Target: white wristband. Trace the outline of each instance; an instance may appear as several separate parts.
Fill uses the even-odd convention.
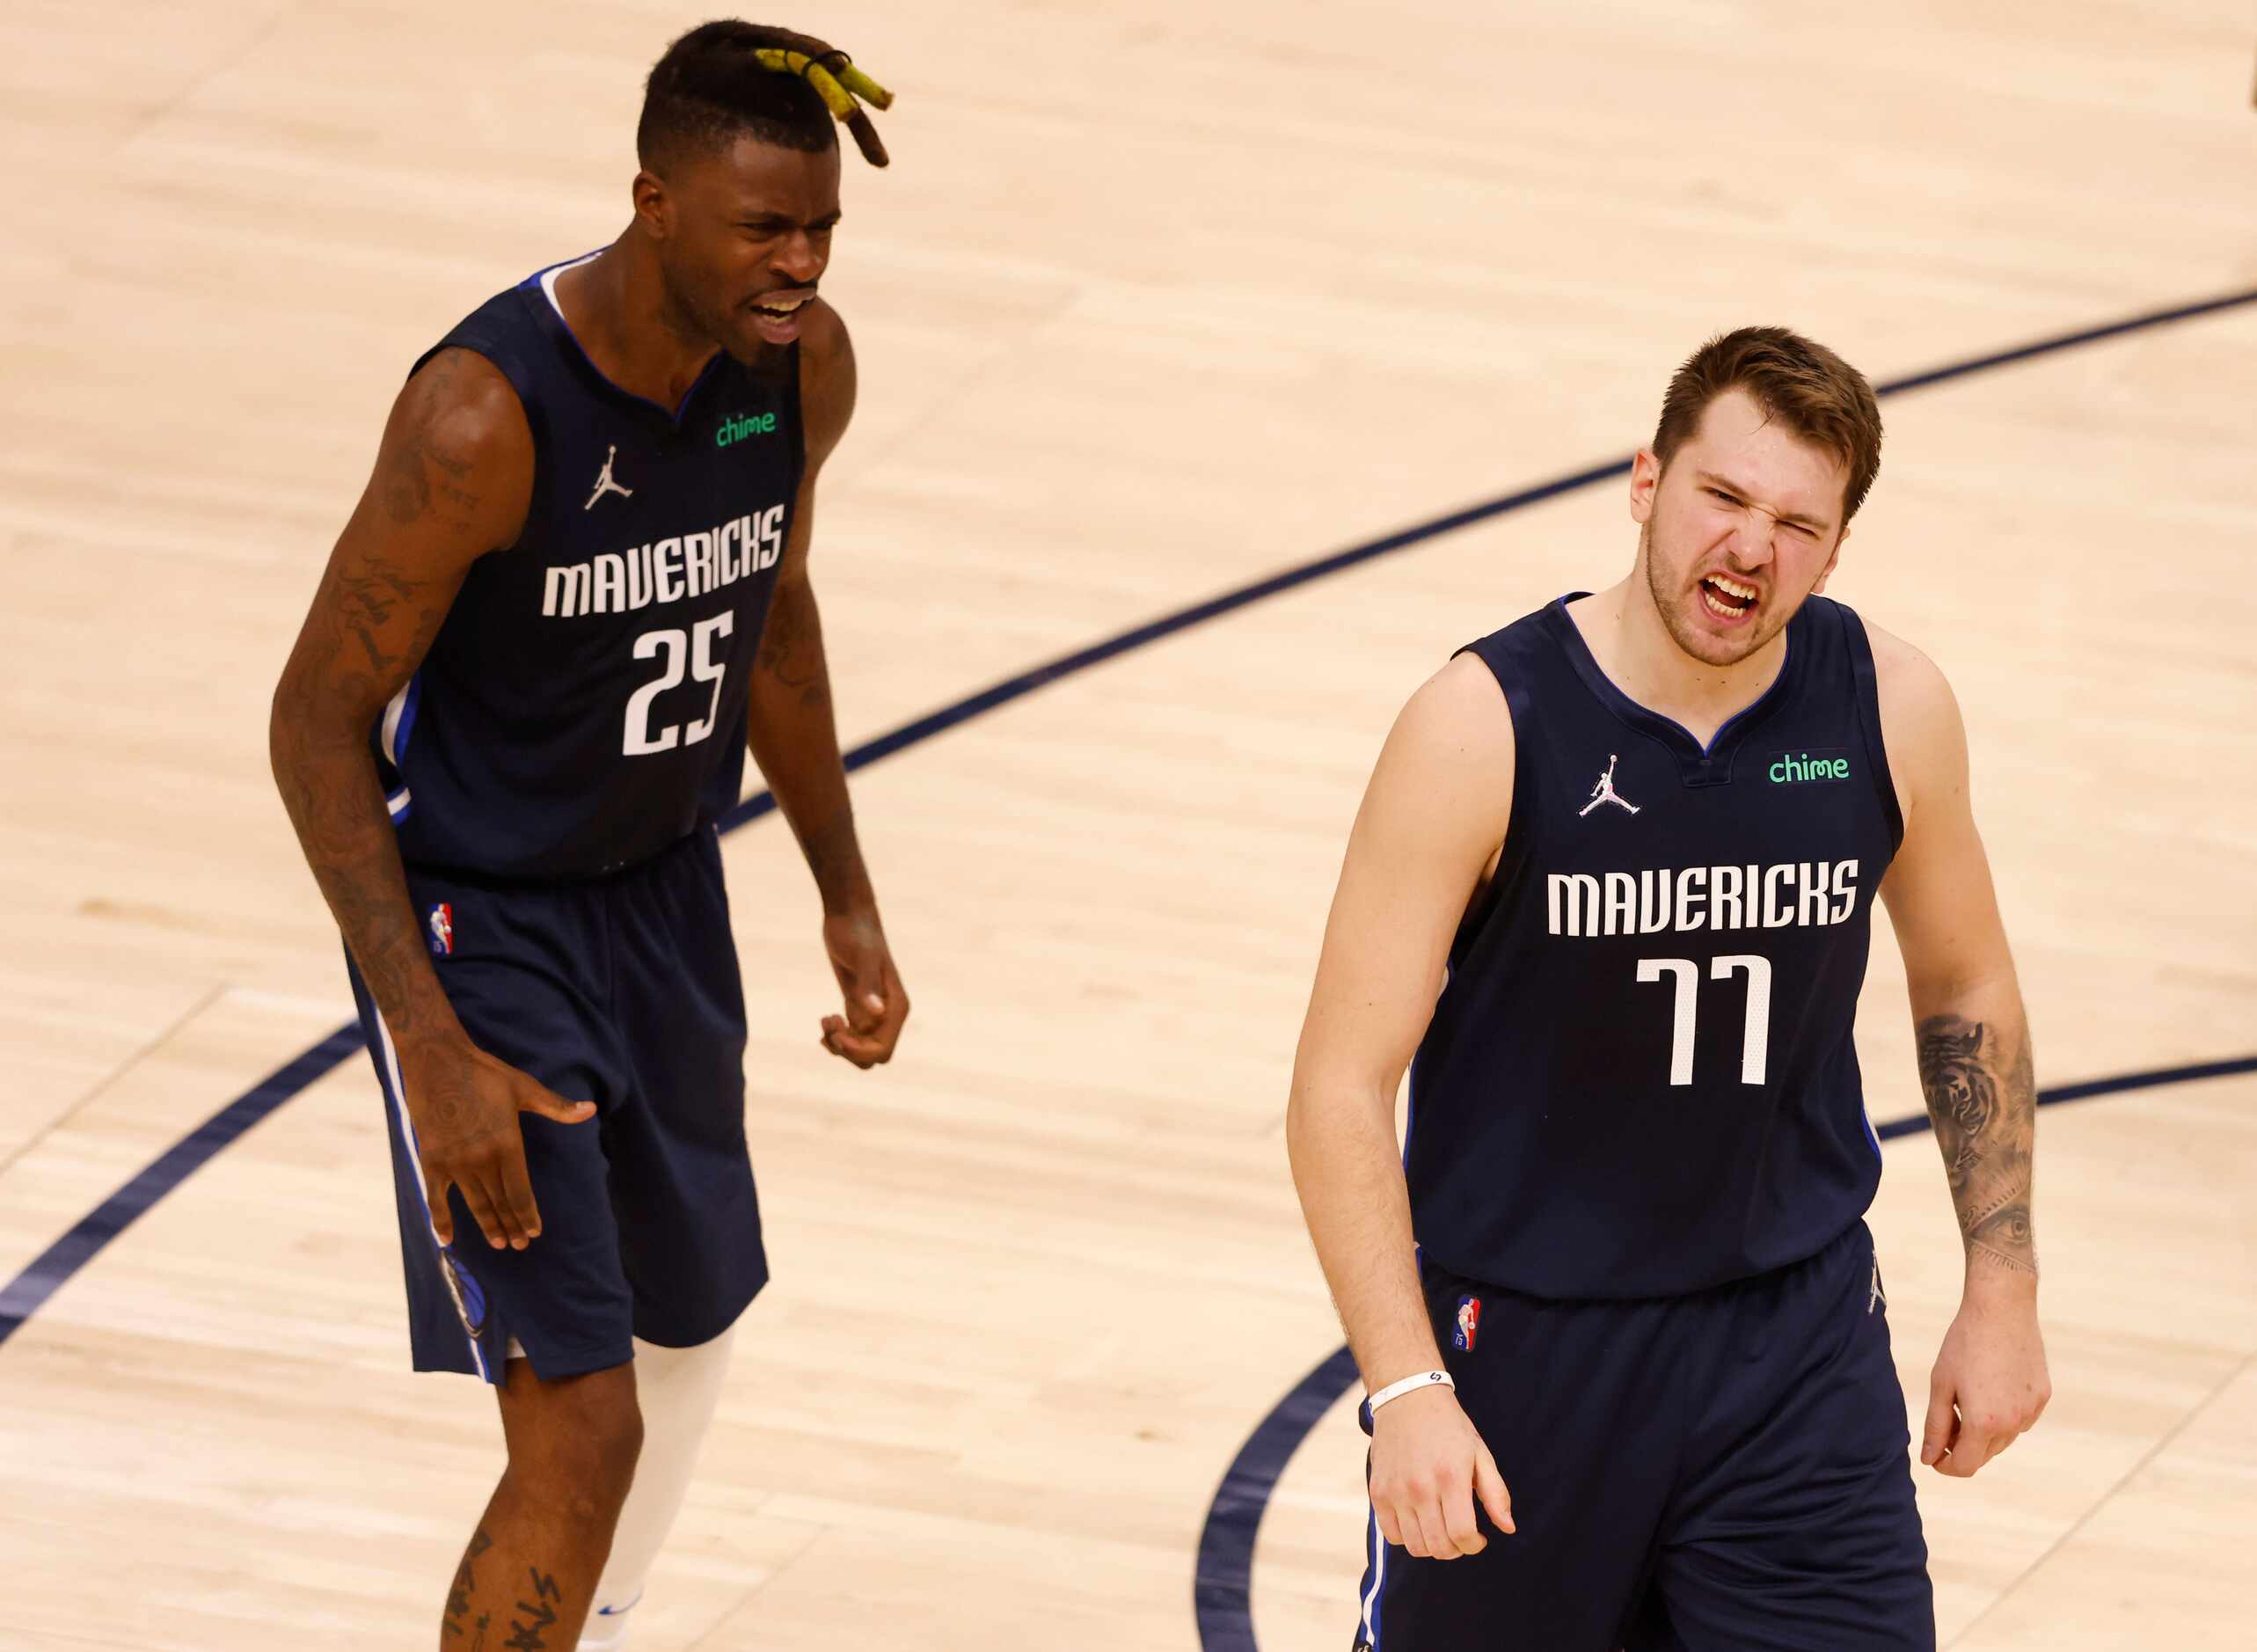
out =
[[[1375,1414],[1381,1407],[1413,1391],[1438,1385],[1454,1389],[1455,1384],[1450,1373],[1444,1371],[1435,1370],[1416,1374],[1389,1385],[1370,1396],[1368,1405],[1370,1411]]]

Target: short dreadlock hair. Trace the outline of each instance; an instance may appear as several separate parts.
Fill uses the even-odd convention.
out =
[[[777,72],[756,60],[758,50],[829,50],[788,30],[726,19],[704,23],[675,40],[650,73],[637,134],[638,160],[646,168],[686,152],[722,150],[741,135],[808,153],[837,147],[836,123],[820,94],[799,74]]]

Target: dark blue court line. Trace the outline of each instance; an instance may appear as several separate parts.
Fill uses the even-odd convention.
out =
[[[2145,1071],[2046,1088],[2037,1093],[2036,1100],[2040,1106],[2054,1105],[2119,1093],[2257,1071],[2257,1055],[2171,1068]],[[1924,1114],[1877,1125],[1874,1133],[1882,1141],[1929,1131],[1932,1126],[1930,1115]]]
[[[1378,557],[1627,472],[1631,463],[1625,457],[1565,475],[1293,567],[1128,631],[997,683],[857,747],[844,757],[850,772],[1022,697],[1047,684],[1194,625]],[[153,1162],[0,1290],[0,1344],[4,1341],[69,1278],[123,1229],[208,1159],[341,1062],[358,1034],[350,1023],[330,1034],[274,1075],[224,1107],[184,1141]],[[2055,336],[1879,384],[1876,395],[1892,394],[2115,336],[2257,303],[2257,287]],[[763,791],[739,804],[720,819],[723,830],[733,830],[774,809],[773,795]]]
[[[2251,289],[2151,311],[2066,334],[2056,335],[1993,354],[1888,381],[1875,386],[1876,396],[1884,396],[1924,387],[2117,336],[2230,310],[2257,301],[2257,289]]]
[[[1251,1569],[1260,1524],[1272,1492],[1291,1457],[1324,1414],[1352,1389],[1359,1376],[1350,1349],[1342,1346],[1311,1371],[1260,1423],[1225,1473],[1202,1527],[1193,1594],[1202,1652],[1258,1652],[1250,1612]],[[2036,1102],[2048,1106],[2138,1089],[2257,1071],[2257,1055],[2180,1067],[2147,1071],[2040,1090]],[[1926,1132],[1932,1125],[1925,1113],[1879,1124],[1874,1133],[1883,1140]],[[1342,1624],[1351,1617],[1344,1598]]]
[[[188,1176],[251,1128],[362,1047],[356,1024],[340,1027],[215,1115],[138,1173],[33,1261],[0,1292],[0,1341],[11,1334],[66,1281],[128,1226]]]

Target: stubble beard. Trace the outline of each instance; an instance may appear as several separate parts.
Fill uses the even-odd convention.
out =
[[[659,269],[666,309],[665,323],[676,338],[693,347],[717,347],[740,361],[743,341],[729,325],[729,316],[711,314],[662,262]]]
[[[1699,629],[1690,610],[1699,599],[1697,587],[1690,592],[1673,591],[1665,585],[1663,573],[1653,552],[1651,520],[1641,525],[1639,551],[1646,568],[1649,592],[1654,606],[1674,644],[1686,655],[1707,666],[1723,668],[1739,664],[1769,642],[1780,627],[1775,624],[1751,628],[1746,645],[1738,647]]]

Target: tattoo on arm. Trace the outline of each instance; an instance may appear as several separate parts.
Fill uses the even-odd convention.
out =
[[[339,744],[302,718],[279,713],[270,727],[271,757],[279,790],[318,883],[396,1039],[415,1033],[420,991],[430,968],[407,892],[390,815],[363,738]],[[340,692],[366,694],[370,676],[346,669],[332,679]]]
[[[326,599],[333,605],[335,632],[350,633],[360,644],[372,674],[383,675],[401,663],[407,655],[385,652],[378,635],[402,603],[415,604],[426,598],[417,618],[414,645],[419,654],[427,647],[446,612],[444,604],[431,605],[427,600],[427,582],[407,579],[383,561],[367,558],[357,571],[334,574]]]
[[[450,413],[464,353],[449,350],[434,358],[411,387],[369,494],[393,529],[350,529],[334,553],[277,691],[269,753],[280,792],[317,881],[395,1038],[413,1037],[422,1021],[443,1030],[443,1019],[433,1013],[435,985],[399,863],[396,836],[368,747],[369,711],[432,647],[451,607],[461,575],[396,554],[384,542],[392,530],[413,530],[420,542],[463,540],[477,523],[474,454]],[[358,726],[340,722],[340,710],[350,710]]]
[[[753,691],[749,731],[753,749],[800,844],[828,914],[842,914],[873,902],[868,873],[863,862],[840,758],[818,611],[811,588],[803,578],[778,583],[764,623]]]
[[[801,580],[779,584],[773,596],[763,628],[757,668],[785,687],[798,691],[801,705],[809,709],[829,707],[830,693],[818,612],[811,588]]]
[[[839,813],[829,820],[794,828],[804,856],[828,915],[843,915],[874,901],[869,877],[860,850],[851,808],[843,804]]]
[[[1925,1019],[1917,1027],[1920,1078],[1969,1257],[2019,1272],[2037,1273],[2031,1208],[2035,1101],[2032,1061],[2027,1030],[2018,1029],[2011,1057],[2002,1047],[2001,1028],[1947,1013]]]

